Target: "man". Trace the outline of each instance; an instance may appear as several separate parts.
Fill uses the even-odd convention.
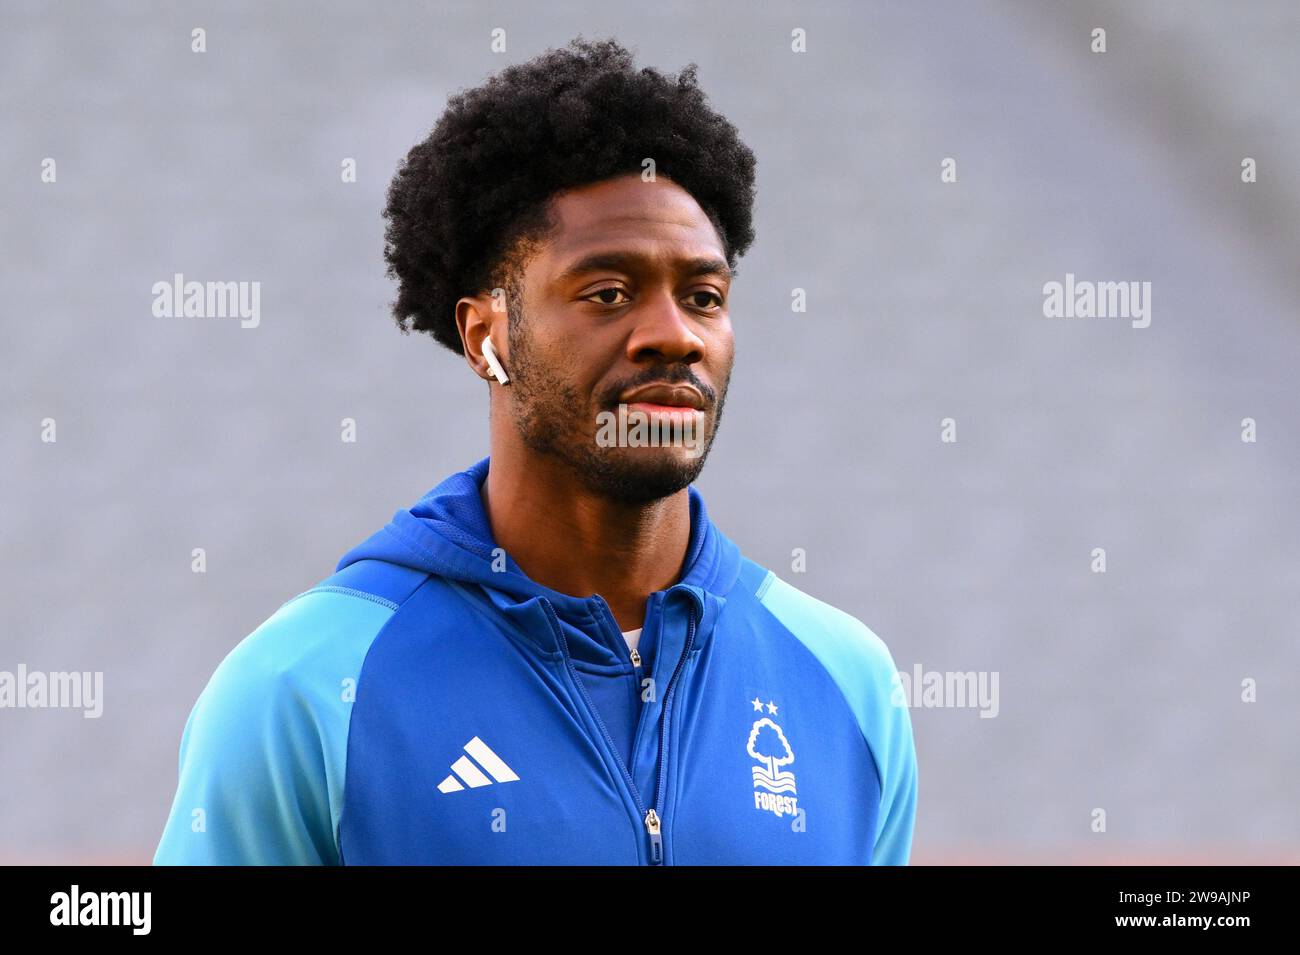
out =
[[[751,243],[754,159],[731,125],[708,107],[689,66],[673,82],[652,70],[637,71],[616,42],[573,42],[456,97],[430,137],[411,151],[388,192],[388,262],[401,287],[393,310],[403,329],[425,331],[461,355],[489,387],[491,456],[447,479],[340,560],[335,574],[284,605],[224,659],[194,707],[182,737],[179,788],[154,862],[289,864],[906,864],[909,856],[918,784],[909,712],[893,694],[895,666],[885,645],[856,618],[812,598],[748,559],[710,521],[694,481],[720,424],[734,353],[727,303],[736,260]],[[672,440],[639,442],[627,423]]]

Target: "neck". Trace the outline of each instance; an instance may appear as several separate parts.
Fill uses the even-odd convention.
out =
[[[494,440],[489,471],[481,493],[494,538],[529,578],[555,591],[578,597],[599,594],[608,603],[621,630],[641,628],[648,594],[666,588],[679,581],[690,538],[690,508],[688,488],[647,504],[614,502],[595,494],[580,483],[566,464],[551,457],[537,456],[523,448]]]

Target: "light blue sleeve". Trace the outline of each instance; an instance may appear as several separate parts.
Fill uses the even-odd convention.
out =
[[[910,712],[896,676],[896,666],[886,644],[857,618],[810,596],[772,574],[758,591],[762,604],[814,654],[834,680],[853,711],[875,762],[882,788],[872,865],[905,865],[909,863],[917,803],[918,773]]]
[[[370,644],[396,607],[386,600],[336,588],[310,591],[286,603],[228,654],[216,669],[188,717],[180,743],[179,784],[154,859],[154,865],[319,865],[340,863],[337,836],[342,806],[348,724],[360,669]]]
[[[885,768],[883,778],[890,781],[882,797],[881,814],[873,856],[873,865],[905,865],[909,862],[914,829],[918,792],[918,769],[909,711],[905,703],[893,703],[891,716],[877,718],[887,725],[884,762]]]

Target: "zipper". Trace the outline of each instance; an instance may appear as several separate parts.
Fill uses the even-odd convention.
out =
[[[541,598],[552,626],[562,645],[567,669],[572,682],[579,692],[601,732],[612,755],[626,782],[636,808],[642,819],[648,840],[650,865],[663,864],[664,858],[661,815],[667,763],[665,748],[666,736],[675,685],[693,645],[696,625],[694,607],[689,614],[688,638],[669,683],[664,699],[664,709],[660,719],[659,771],[656,783],[655,805],[647,809],[633,779],[620,754],[606,726],[573,665],[566,636],[551,603],[546,598]]]
[[[599,601],[605,612],[606,619],[613,624],[613,633],[618,635],[617,645],[624,648],[628,648],[626,640],[622,635],[620,626],[604,598],[597,594],[594,598]],[[629,654],[628,658],[635,668],[640,668],[642,664],[640,655],[636,648],[629,648]]]
[[[656,785],[656,808],[661,810],[664,796],[667,766],[666,739],[671,716],[671,708],[675,686],[679,676],[692,649],[696,627],[694,606],[688,613],[688,634],[686,643],[670,681],[664,699],[664,711],[661,718],[659,753],[659,773]],[[654,854],[659,853],[658,861],[662,862],[662,838],[660,832],[660,820],[654,808],[646,818],[647,829],[650,834],[652,846],[652,864],[659,864],[655,861]]]
[[[646,815],[645,825],[650,838],[651,851],[650,860],[651,865],[662,864],[663,857],[662,852],[662,840],[660,820],[653,807]]]
[[[606,726],[573,665],[566,637],[550,602],[542,598],[548,617],[563,647],[566,667],[570,674],[572,682],[579,692],[600,729],[611,753],[627,784],[637,810],[643,820],[650,841],[652,864],[656,864],[661,856],[662,847],[657,816],[652,808],[647,811],[635,783],[620,754]]]

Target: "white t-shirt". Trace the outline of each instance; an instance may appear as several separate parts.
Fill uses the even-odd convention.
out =
[[[638,628],[632,631],[624,631],[623,635],[628,644],[630,650],[636,649],[641,633],[643,628]]]

